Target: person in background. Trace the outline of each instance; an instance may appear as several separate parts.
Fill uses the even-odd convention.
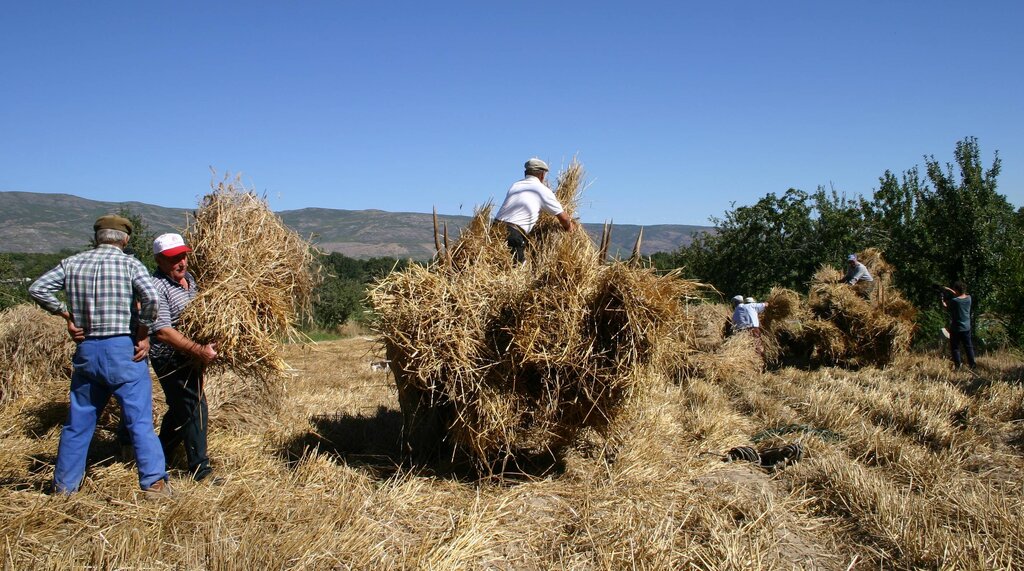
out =
[[[99,417],[112,394],[120,402],[135,454],[140,487],[151,495],[170,496],[171,490],[167,477],[164,454],[154,430],[152,416],[152,385],[146,360],[150,349],[148,331],[158,314],[158,295],[144,265],[123,251],[133,230],[131,221],[119,216],[107,214],[94,223],[94,249],[66,258],[30,285],[29,294],[42,308],[65,319],[69,332],[78,345],[73,358],[69,411],[60,436],[53,483],[54,493],[70,495],[79,489],[85,474],[88,450]],[[139,304],[138,325],[132,325],[132,309],[136,299]],[[55,296],[60,289],[65,292],[67,303],[63,303]]]
[[[767,303],[746,302],[742,295],[736,295],[732,299],[734,309],[732,319],[732,333],[748,332],[759,338],[760,336],[760,328],[759,315],[768,307]]]
[[[181,314],[198,293],[194,277],[188,270],[188,253],[192,250],[178,233],[168,233],[157,236],[153,243],[153,251],[158,267],[152,276],[160,298],[159,314],[152,327],[152,343],[151,360],[165,396],[168,409],[162,420],[159,437],[165,456],[170,459],[176,447],[183,443],[189,471],[196,481],[204,480],[213,472],[207,452],[208,408],[203,385],[205,367],[218,356],[213,344],[199,344],[177,330]]]
[[[573,229],[573,222],[553,192],[545,183],[546,176],[549,170],[545,162],[536,158],[531,158],[524,164],[525,178],[515,183],[510,187],[504,200],[494,219],[506,227],[508,245],[516,261],[524,262],[527,242],[527,237],[537,222],[541,211],[556,216],[565,232]]]
[[[976,369],[975,356],[971,332],[971,321],[972,299],[967,293],[965,282],[957,280],[951,287],[945,287],[942,298],[942,304],[949,314],[949,336],[951,355],[955,367],[959,369],[962,365],[961,350],[961,344],[970,369]]]
[[[850,254],[847,258],[847,271],[841,281],[844,283],[853,287],[857,294],[865,299],[869,299],[874,289],[874,280],[865,265],[858,260],[856,254]]]

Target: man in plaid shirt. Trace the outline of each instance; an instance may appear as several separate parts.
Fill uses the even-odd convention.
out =
[[[107,215],[98,219],[94,225],[96,248],[67,258],[32,284],[28,293],[44,309],[66,319],[69,332],[78,345],[73,360],[69,414],[62,428],[56,463],[53,486],[56,493],[70,494],[78,490],[84,477],[88,450],[98,418],[112,394],[122,405],[125,424],[135,450],[140,486],[151,494],[170,495],[164,455],[154,430],[152,416],[152,385],[146,360],[149,352],[148,330],[158,315],[158,295],[144,265],[136,259],[123,253],[133,228],[131,222],[121,216]],[[132,332],[132,307],[135,300],[139,301],[138,327]],[[58,290],[65,290],[67,304],[62,303],[55,295]]]

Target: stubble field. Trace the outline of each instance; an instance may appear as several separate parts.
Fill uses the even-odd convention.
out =
[[[210,453],[222,484],[193,483],[172,469],[175,498],[155,501],[142,498],[132,464],[121,461],[109,422],[96,432],[83,491],[69,498],[45,495],[67,402],[67,381],[40,382],[0,411],[0,528],[5,569],[119,568],[148,569],[673,569],[1024,568],[1024,363],[1010,354],[981,357],[978,373],[954,372],[936,355],[906,355],[888,369],[820,369],[722,375],[716,378],[658,378],[652,395],[623,420],[610,440],[591,435],[566,452],[564,464],[537,475],[484,480],[401,468],[399,451],[401,419],[391,373],[370,369],[381,348],[365,337],[287,348],[286,360],[296,369],[287,381],[282,411],[270,421],[222,422],[211,416]],[[758,448],[796,442],[805,448],[803,460],[771,470],[746,462],[723,462],[719,455],[741,444]],[[157,413],[162,412],[162,398],[156,385]]]

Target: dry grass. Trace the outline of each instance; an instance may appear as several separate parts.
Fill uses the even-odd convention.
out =
[[[59,317],[51,315],[34,305],[21,304],[0,312],[0,405],[5,405],[42,379],[57,378],[71,378],[71,359],[75,346],[67,332],[65,321]]]
[[[287,345],[284,356],[296,369],[279,413],[268,422],[228,431],[214,418],[211,422],[210,450],[223,486],[198,485],[174,470],[177,498],[160,503],[140,499],[133,467],[112,458],[116,450],[110,425],[100,426],[83,491],[66,500],[39,491],[50,477],[64,406],[54,408],[51,392],[67,388],[59,379],[23,394],[0,413],[0,528],[5,568],[99,568],[602,569],[736,569],[1017,568],[1024,559],[1024,469],[1023,362],[1009,355],[979,357],[979,376],[954,371],[936,357],[913,355],[880,369],[724,373],[713,379],[695,376],[676,385],[654,374],[649,395],[620,420],[621,429],[609,440],[592,433],[581,438],[550,477],[511,482],[465,480],[442,473],[406,471],[399,467],[401,417],[390,373],[371,370],[370,363],[381,358],[373,341],[355,338],[311,346]],[[724,463],[716,456],[733,446],[801,441],[809,452],[801,463],[771,473],[745,463]]]

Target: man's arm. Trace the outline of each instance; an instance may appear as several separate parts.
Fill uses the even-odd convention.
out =
[[[151,277],[147,274],[144,266],[139,262],[137,262],[138,266],[136,274],[132,277],[132,285],[135,297],[140,302],[139,313],[139,323],[146,328],[146,333],[152,327],[158,316],[159,308],[159,293],[154,285]]]
[[[46,273],[31,284],[28,291],[31,298],[45,310],[53,314],[58,315],[65,319],[68,332],[74,342],[79,343],[85,340],[84,330],[74,323],[73,316],[64,304],[56,296],[56,292],[64,288],[65,271],[62,263]]]
[[[218,355],[215,349],[215,344],[200,344],[195,342],[179,332],[172,327],[163,327],[154,332],[154,337],[160,342],[169,345],[179,352],[192,356],[196,358],[205,365],[214,360]]]
[[[68,319],[72,319],[65,304],[56,297],[56,292],[64,288],[65,271],[62,263],[41,276],[30,285],[28,292],[32,299],[45,310],[52,314],[59,314]]]
[[[143,265],[136,260],[136,270],[132,280],[132,285],[135,298],[139,303],[139,324],[135,333],[135,352],[133,360],[137,362],[145,359],[149,353],[150,345],[148,333],[157,318],[159,309],[159,293]]]
[[[567,232],[572,230],[574,224],[572,220],[564,210],[556,216],[559,221],[563,229]]]

